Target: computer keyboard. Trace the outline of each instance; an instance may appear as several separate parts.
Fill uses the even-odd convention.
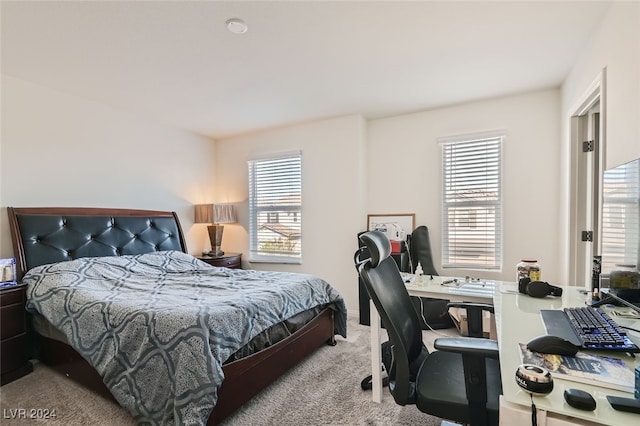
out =
[[[566,308],[562,311],[540,311],[548,334],[562,337],[587,350],[597,350],[618,351],[640,353],[640,348],[629,339],[626,333],[610,316],[600,309],[589,306]]]

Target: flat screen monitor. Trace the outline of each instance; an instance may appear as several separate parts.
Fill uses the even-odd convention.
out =
[[[612,299],[618,302],[622,305],[630,307],[639,313],[640,313],[640,288],[636,289],[622,289],[624,288],[614,289],[610,288],[608,289],[602,289],[602,292],[608,296]],[[605,298],[604,301],[609,300]]]
[[[603,177],[602,204],[601,252],[602,258],[601,273],[604,278],[619,265],[631,265],[640,266],[640,158],[604,171]]]

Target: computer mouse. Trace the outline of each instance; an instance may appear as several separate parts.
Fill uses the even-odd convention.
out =
[[[576,354],[580,348],[580,347],[561,337],[552,335],[542,335],[530,340],[527,345],[528,349],[535,352],[546,354],[570,355],[572,356]]]
[[[564,390],[564,398],[567,403],[571,406],[580,410],[593,411],[596,407],[596,402],[592,396],[592,395],[585,391],[577,389],[572,388]]]

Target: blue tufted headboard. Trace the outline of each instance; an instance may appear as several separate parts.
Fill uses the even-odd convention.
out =
[[[9,222],[17,266],[18,279],[21,279],[25,272],[36,266],[84,257],[113,256],[146,253],[155,251],[172,250],[187,251],[181,227],[175,212],[144,210],[96,208],[18,208],[8,207]]]

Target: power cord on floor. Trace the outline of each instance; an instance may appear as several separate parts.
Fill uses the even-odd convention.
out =
[[[442,337],[452,337],[446,334],[435,330],[427,321],[424,315],[424,311],[423,300],[422,298],[418,298],[420,302],[420,315],[422,319],[426,325],[429,329],[431,331]]]

